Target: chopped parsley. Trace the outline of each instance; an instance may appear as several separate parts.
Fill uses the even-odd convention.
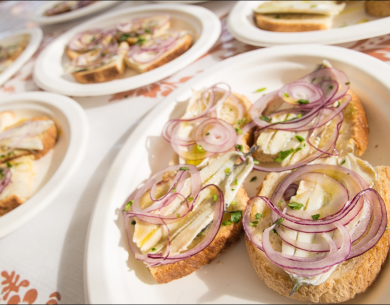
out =
[[[121,43],[122,41],[126,41],[128,37],[129,39],[130,35],[126,34],[122,34],[121,33],[120,38]]]
[[[259,164],[259,161],[255,160],[252,162],[255,164]]]
[[[302,143],[303,142],[306,140],[301,136],[297,135],[295,137],[298,141]]]
[[[238,135],[242,135],[243,133],[241,129],[239,128],[235,128],[236,131]]]
[[[157,249],[153,247],[152,249],[151,247],[151,251],[155,252]]]
[[[259,219],[263,217],[263,214],[259,213],[258,212],[255,216],[256,219]]]
[[[231,109],[230,107],[230,111],[233,111],[232,107]]]
[[[256,181],[257,180],[257,176],[255,176],[251,178],[250,182]]]
[[[336,108],[340,107],[341,104],[339,100],[338,103],[336,107],[338,107]]]
[[[260,119],[264,121],[269,122],[272,120],[266,116],[261,116]]]
[[[226,168],[225,171],[226,174],[229,174],[230,172],[230,168]]]
[[[309,101],[308,100],[300,99],[299,101],[298,99],[298,104],[302,104],[300,105],[305,104],[309,104]]]
[[[316,214],[311,216],[314,221],[315,219],[315,221],[319,219],[320,218],[320,214]]]
[[[138,38],[138,39],[136,43],[137,45],[141,45],[145,43],[146,41],[146,39],[139,37]]]
[[[290,208],[294,210],[299,210],[303,208],[301,207],[305,206],[301,203],[295,202],[291,202],[287,204]]]
[[[190,197],[186,200],[188,200],[190,202],[194,200],[194,198]]]
[[[233,201],[229,204],[233,205],[237,205],[237,202],[235,201]]]
[[[310,6],[310,8],[314,8],[318,5],[314,4],[313,4]]]
[[[222,222],[222,226],[227,226],[232,224],[233,223],[229,220]]]
[[[328,87],[330,88],[328,89],[333,89],[335,87],[332,85]]]
[[[12,167],[12,163],[11,165],[8,161],[6,164],[8,168],[11,168]]]
[[[270,231],[276,234],[278,234],[275,229],[273,229]]]
[[[131,223],[133,225],[137,224],[135,223],[137,222],[133,220]]]
[[[214,202],[217,201],[217,195],[215,194],[213,194],[212,198]]]
[[[238,120],[237,124],[239,125],[243,124],[246,120],[246,118],[241,119],[243,120]]]
[[[254,93],[256,93],[261,92],[266,90],[266,87],[262,87],[264,88],[257,89]]]
[[[302,113],[299,113],[297,116],[297,118],[301,118],[302,117]],[[294,119],[295,119],[295,118],[294,117]]]
[[[243,150],[243,146],[239,144],[237,144],[236,147],[239,151],[242,151]]]
[[[256,227],[259,222],[260,221],[254,221],[250,223],[250,226],[255,227]]]
[[[202,147],[201,145],[197,145],[197,149],[200,153],[204,153],[205,151]]]
[[[346,82],[348,83],[345,83],[345,85],[350,85],[350,82]]]
[[[209,131],[207,134],[206,132],[206,136],[210,135]]]
[[[176,191],[176,187],[173,187],[172,191],[175,193]]]
[[[290,97],[288,93],[284,93],[283,96],[286,97]]]
[[[125,210],[122,210],[127,212],[129,210],[133,203],[133,200],[130,200],[126,205]]]
[[[346,163],[346,162],[345,158],[340,165],[342,165]]]
[[[234,185],[238,185],[238,182],[236,178],[234,181]]]
[[[189,168],[187,167],[180,167],[179,170],[184,171],[189,170]]]
[[[284,220],[284,218],[279,218],[272,224],[275,225],[276,224],[279,228],[281,224]]]
[[[283,201],[285,200],[280,200],[278,203],[278,207],[281,207],[281,203],[285,202]]]
[[[178,212],[176,215],[177,218],[180,218],[181,216]]]
[[[236,189],[231,189],[231,191],[234,191]]]
[[[280,18],[280,15],[276,15],[275,18],[278,19]]]
[[[237,223],[241,220],[242,216],[242,211],[239,211],[231,213],[231,221],[235,223]]]
[[[295,151],[294,150],[292,147],[291,149],[286,151],[282,151],[278,152],[279,157],[274,160],[276,162],[281,162],[285,159],[291,154]]]
[[[144,29],[145,33],[150,34],[153,32],[149,29],[145,29],[145,31]]]
[[[299,151],[302,150],[302,147],[299,147],[294,151],[297,152]]]

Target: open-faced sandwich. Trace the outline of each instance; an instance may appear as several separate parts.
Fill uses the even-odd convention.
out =
[[[378,17],[385,17],[390,16],[390,1],[375,1],[371,0],[369,1],[365,1],[364,6],[365,4],[365,9],[368,14]]]
[[[279,32],[298,32],[330,29],[332,25],[334,16],[338,15],[345,8],[345,3],[338,3],[338,1],[268,1],[254,9],[254,15],[255,21],[258,27],[265,30]]]
[[[187,31],[176,31],[170,29],[170,19],[168,15],[157,15],[144,18],[134,19],[126,23],[121,23],[117,25],[117,29],[108,30],[96,29],[91,29],[78,34],[72,38],[65,51],[67,55],[72,61],[68,69],[79,83],[94,83],[110,81],[122,75],[127,67],[141,73],[149,71],[159,67],[173,60],[188,50],[192,44],[192,37]]]
[[[242,128],[252,120],[249,113],[252,104],[245,96],[232,92],[230,86],[225,83],[217,83],[209,88],[200,90],[193,90],[192,95],[188,101],[188,105],[185,113],[181,119],[175,119],[168,121],[164,128],[163,133],[164,138],[171,143],[172,147],[175,152],[169,165],[184,164],[192,164],[200,168],[205,166],[217,158],[219,154],[235,149],[238,135],[242,134]],[[242,141],[244,145],[251,140],[248,138],[251,133],[247,133]],[[250,149],[246,145],[245,150]]]
[[[0,73],[1,73],[6,69],[20,56],[27,46],[29,41],[28,37],[26,34],[24,38],[17,43],[11,45],[3,46],[0,45]]]
[[[270,173],[259,188],[258,197],[252,198],[244,215],[244,226],[247,236],[247,248],[249,256],[255,270],[268,286],[283,295],[303,301],[309,301],[325,303],[339,303],[352,299],[356,294],[364,292],[373,282],[378,275],[388,255],[390,237],[387,228],[390,204],[390,168],[382,166],[374,168],[367,162],[355,157],[352,153],[343,158],[337,157],[322,158],[296,170],[280,173]]]
[[[48,9],[44,12],[44,16],[54,16],[73,11],[92,4],[96,2],[97,1],[61,1],[57,3],[53,6],[54,7]]]
[[[21,119],[16,116],[13,112],[6,111],[0,113],[0,212],[0,216],[9,212],[23,203],[33,195],[34,191],[34,179],[36,174],[35,167],[35,161],[45,156],[54,146],[58,137],[58,131],[54,121],[46,117],[37,117]]]
[[[248,198],[242,184],[247,175],[251,172],[253,165],[252,157],[246,156],[239,152],[232,151],[222,155],[200,171],[196,166],[188,164],[171,166],[156,174],[141,187],[133,193],[123,207],[125,226],[130,247],[136,259],[143,261],[150,270],[157,283],[166,283],[190,274],[209,263],[238,240],[242,232],[242,214],[246,206]],[[174,171],[178,173],[173,177],[157,182],[159,177],[166,171]],[[241,157],[244,161],[236,165]]]
[[[338,153],[341,158],[350,153],[360,157],[365,150],[368,142],[368,126],[364,110],[358,98],[349,90],[350,82],[347,76],[341,71],[331,67],[330,62],[324,61],[317,70],[294,82],[285,85],[280,89],[265,95],[254,104],[250,111],[253,121],[243,129],[244,134],[250,128],[255,127],[254,138],[254,143],[256,150],[253,156],[258,162],[254,169],[270,172],[279,172],[294,169],[306,164],[320,157],[326,157]]]

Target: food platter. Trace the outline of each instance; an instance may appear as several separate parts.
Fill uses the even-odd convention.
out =
[[[59,137],[57,142],[52,151],[40,159],[36,161],[37,178],[35,192],[31,198],[15,209],[6,214],[0,218],[0,238],[5,236],[24,224],[51,203],[62,189],[71,176],[79,167],[87,149],[88,130],[87,119],[82,108],[75,101],[70,98],[51,93],[43,92],[26,92],[2,97],[0,104],[0,111],[12,111],[17,115],[28,118],[29,117],[46,116],[53,120],[59,128]]]
[[[67,95],[78,96],[96,96],[110,94],[124,91],[147,85],[160,80],[173,74],[194,61],[208,51],[217,40],[221,31],[221,25],[218,17],[208,10],[202,7],[197,7],[188,5],[168,4],[157,4],[155,5],[144,5],[113,12],[93,19],[76,27],[59,37],[44,50],[36,61],[34,72],[34,80],[39,86],[45,90]],[[70,73],[66,73],[66,67],[70,62],[64,53],[65,46],[74,35],[87,29],[96,28],[114,28],[117,23],[128,18],[135,18],[143,16],[150,16],[156,14],[166,14],[170,15],[173,29],[187,30],[191,35],[195,42],[188,51],[170,62],[160,67],[148,72],[142,74],[138,74],[132,70],[128,70],[119,78],[109,82],[90,84],[82,84],[77,82]]]
[[[363,1],[355,1],[347,6],[347,8],[335,17],[332,29],[328,30],[290,33],[266,31],[259,28],[255,25],[253,14],[253,9],[257,7],[262,3],[267,1],[245,1],[237,3],[231,11],[229,15],[227,24],[229,32],[238,40],[244,43],[257,46],[269,46],[291,44],[305,44],[309,43],[332,44],[339,44],[387,34],[390,32],[390,17],[379,18],[368,15],[364,10],[363,5]]]
[[[166,167],[172,155],[170,145],[161,136],[161,131],[165,123],[170,119],[180,117],[184,112],[192,88],[198,90],[212,85],[218,82],[225,82],[231,85],[233,91],[245,95],[254,103],[263,93],[267,93],[312,71],[322,59],[327,59],[337,68],[342,70],[349,76],[352,89],[360,99],[365,109],[370,127],[370,141],[363,158],[374,166],[390,164],[390,158],[387,153],[390,148],[390,144],[383,141],[390,126],[390,106],[386,100],[390,92],[389,67],[375,58],[350,50],[331,46],[309,45],[290,45],[257,50],[225,60],[199,75],[171,94],[152,111],[145,118],[127,140],[114,162],[102,187],[91,218],[86,246],[84,275],[85,283],[86,301],[90,303],[263,303],[298,303],[297,301],[283,297],[270,289],[258,278],[249,261],[243,240],[213,262],[187,277],[164,285],[157,285],[143,263],[134,259],[128,248],[120,208],[130,193],[154,173]],[[363,294],[353,299],[353,303],[384,303],[390,295],[385,286],[390,277],[390,268],[385,265],[373,287]],[[245,186],[250,196],[255,195],[255,190],[265,175],[255,172],[248,176]],[[253,176],[257,176],[257,183],[249,182]],[[267,88],[260,93],[254,92],[260,88]]]
[[[31,29],[25,29],[12,32],[8,32],[4,33],[0,36],[0,45],[7,46],[20,43],[26,36],[28,40],[28,44],[24,50],[9,67],[0,74],[0,86],[11,77],[31,58],[38,48],[41,42],[43,34],[41,28],[33,28]]]
[[[62,22],[71,21],[71,20],[86,16],[108,8],[118,3],[120,1],[99,1],[88,6],[69,12],[57,15],[51,16],[45,16],[44,13],[46,10],[52,7],[57,3],[61,2],[63,1],[48,1],[38,9],[33,17],[33,21],[43,25],[53,24]]]

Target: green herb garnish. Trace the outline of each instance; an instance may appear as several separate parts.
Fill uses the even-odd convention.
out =
[[[292,147],[292,149],[285,151],[278,152],[279,157],[274,160],[276,162],[281,162],[285,159],[291,154],[295,151],[294,150]]]
[[[242,217],[242,211],[239,211],[231,213],[231,221],[235,223],[238,223]]]
[[[190,169],[187,167],[180,167],[179,170],[181,171],[185,171]]]
[[[6,164],[8,168],[11,168],[12,167],[12,163],[11,165],[8,161]]]
[[[298,99],[298,104],[302,104],[300,105],[305,104],[309,104],[309,101],[308,100],[300,99],[299,101]]]
[[[135,223],[137,222],[133,220],[131,223],[133,225],[137,224]]]
[[[239,151],[242,151],[243,150],[243,146],[239,144],[237,144],[236,147]]]
[[[215,203],[217,200],[217,195],[215,194],[213,194],[212,198]]]
[[[209,131],[207,134],[206,132],[206,136],[210,135]]]
[[[256,219],[259,219],[263,217],[263,214],[259,213],[258,212],[255,216]]]
[[[242,130],[239,128],[235,128],[236,131],[238,135],[239,135],[243,134]]]
[[[256,227],[259,222],[260,221],[254,221],[250,223],[250,226],[255,227]]]
[[[230,168],[226,168],[225,171],[226,174],[229,174],[230,172]]]
[[[290,97],[288,93],[284,93],[283,96],[288,97]]]
[[[236,178],[234,181],[234,185],[238,185],[238,182]]]
[[[186,200],[188,200],[190,202],[194,200],[194,198],[190,197]]]
[[[259,161],[255,160],[252,162],[257,165],[258,163],[259,165]]]
[[[250,182],[256,181],[257,180],[257,176],[255,176],[251,178]]]
[[[151,251],[155,252],[157,249],[153,247],[152,249],[151,247]]]
[[[202,147],[201,145],[197,145],[197,149],[200,153],[204,153],[205,151]]]
[[[284,220],[284,218],[279,218],[272,224],[275,225],[276,224],[279,228],[281,224]]]
[[[261,116],[260,119],[264,121],[269,122],[272,120],[266,116]]]
[[[315,219],[315,221],[319,219],[320,218],[320,214],[316,214],[311,216],[314,221]]]
[[[306,140],[301,136],[297,135],[295,137],[298,141],[302,143],[303,142]]]
[[[266,90],[266,87],[258,89],[253,93],[256,93],[261,92]]]
[[[346,163],[346,160],[344,159],[341,164],[342,165]]]
[[[177,218],[180,218],[181,216],[178,212],[176,215]]]
[[[350,85],[350,82],[346,82],[348,83],[345,83],[345,85]]]
[[[305,206],[301,203],[295,202],[291,202],[287,204],[290,208],[294,210],[299,210],[303,208],[301,207]]]
[[[233,223],[229,220],[222,222],[222,226],[227,226],[232,224]]]

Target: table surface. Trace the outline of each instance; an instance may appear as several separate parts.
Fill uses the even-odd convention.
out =
[[[88,223],[100,188],[113,161],[125,141],[145,115],[166,96],[198,73],[222,60],[257,48],[237,41],[226,30],[226,16],[235,3],[234,1],[210,2],[198,4],[211,10],[220,17],[223,27],[221,37],[208,53],[195,62],[172,76],[151,85],[111,95],[92,97],[73,97],[85,110],[90,128],[90,135],[88,148],[83,164],[57,198],[42,212],[16,231],[0,240],[0,304],[24,302],[29,304],[38,303],[54,304],[61,303],[84,303],[83,262]],[[0,97],[10,93],[40,90],[31,78],[35,60],[41,50],[56,37],[67,30],[95,16],[108,12],[106,11],[65,23],[42,27],[44,38],[38,51],[24,67],[0,88]],[[37,27],[28,17],[43,3],[38,1],[0,2],[0,32],[27,27]],[[390,64],[390,34],[365,40],[348,43],[341,46],[363,52]],[[107,11],[112,11],[136,5],[144,4],[148,1],[119,3]]]

